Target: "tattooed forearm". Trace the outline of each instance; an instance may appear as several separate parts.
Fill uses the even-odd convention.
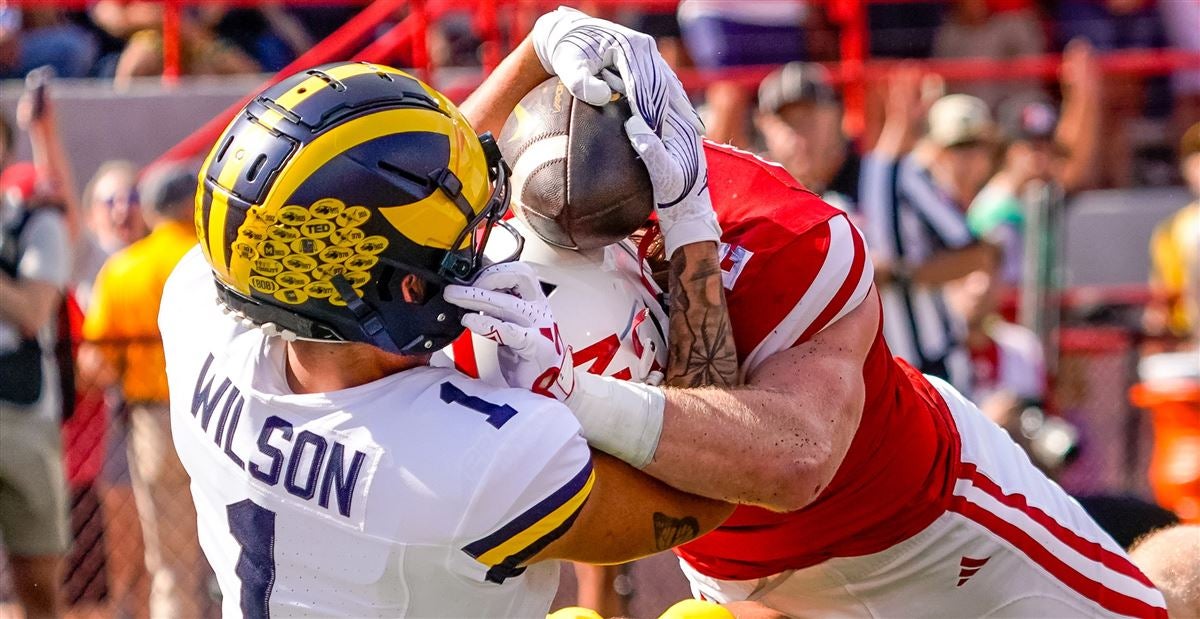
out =
[[[670,311],[669,346],[669,360],[666,380],[668,385],[679,387],[715,386],[726,387],[736,384],[738,370],[736,349],[727,309],[715,243],[693,243],[676,250],[670,262],[669,275]]]
[[[699,536],[700,528],[697,518],[690,516],[675,518],[656,511],[653,515],[653,524],[655,536],[655,546],[658,551],[666,550],[685,543]]]

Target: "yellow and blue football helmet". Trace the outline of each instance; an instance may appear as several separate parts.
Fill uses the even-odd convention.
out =
[[[393,353],[416,354],[442,349],[461,333],[462,310],[443,301],[441,291],[446,284],[471,282],[483,265],[483,248],[492,227],[504,216],[509,204],[508,171],[490,135],[477,136],[455,106],[441,94],[403,71],[365,63],[336,63],[295,74],[256,96],[227,127],[201,167],[195,214],[199,242],[216,278],[219,300],[259,325],[271,324],[304,340],[366,342]],[[425,280],[425,299],[419,303],[406,303],[399,284],[408,273]]]

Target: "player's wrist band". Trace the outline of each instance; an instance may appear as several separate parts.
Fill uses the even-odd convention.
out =
[[[662,430],[665,404],[665,396],[661,388],[581,372],[576,375],[575,389],[565,402],[580,422],[584,437],[591,445],[640,469],[651,463],[657,449]]]

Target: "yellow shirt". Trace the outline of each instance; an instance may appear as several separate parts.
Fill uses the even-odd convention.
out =
[[[1152,281],[1154,286],[1171,297],[1168,326],[1175,334],[1185,337],[1192,335],[1199,326],[1196,321],[1200,321],[1200,202],[1195,202],[1181,210],[1157,227],[1151,241]]]
[[[164,356],[157,320],[164,285],[176,264],[196,243],[195,229],[191,223],[166,222],[158,224],[150,234],[109,258],[101,269],[94,284],[93,295],[83,326],[83,338],[98,345],[106,358],[118,372],[126,401],[167,403],[168,396]]]

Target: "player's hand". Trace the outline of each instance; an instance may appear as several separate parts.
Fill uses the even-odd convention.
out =
[[[626,123],[626,131],[631,142],[647,169],[654,189],[655,209],[663,239],[667,258],[671,258],[677,248],[687,244],[708,241],[719,242],[721,232],[709,193],[707,168],[700,134],[691,126],[668,117],[660,135],[654,131],[638,116],[634,115]]]
[[[531,266],[518,262],[507,262],[486,267],[471,286],[450,285],[445,288],[444,297],[449,302],[473,312],[463,317],[461,324],[475,334],[497,342],[500,372],[511,387],[528,389],[538,394],[564,401],[571,395],[575,386],[575,372],[571,351],[563,342],[549,303]]]
[[[557,76],[575,97],[593,105],[602,106],[610,101],[614,91],[625,94],[634,113],[641,116],[649,126],[657,130],[663,126],[666,118],[673,116],[680,122],[690,124],[698,133],[703,132],[703,125],[692,107],[680,82],[659,52],[653,37],[611,22],[593,17],[572,8],[561,7],[538,18],[530,36],[539,60],[547,72]]]

